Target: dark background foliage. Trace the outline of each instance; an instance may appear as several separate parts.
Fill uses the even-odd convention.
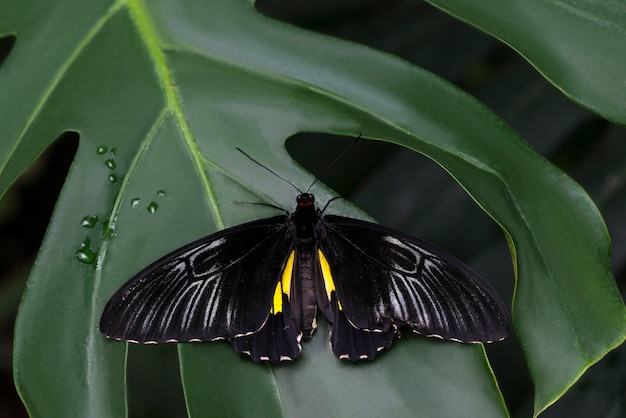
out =
[[[626,283],[626,195],[624,188],[626,173],[626,131],[572,103],[509,47],[425,3],[412,0],[345,0],[341,1],[263,0],[256,7],[266,15],[310,30],[361,43],[393,54],[435,73],[474,95],[510,124],[536,149],[580,183],[593,198],[605,218],[613,244],[613,267],[623,295]],[[494,281],[500,292],[509,299],[513,288],[511,267],[504,239],[498,228],[445,172],[432,162],[409,151],[387,144],[364,141],[321,179],[338,193],[361,207],[380,222],[410,232],[445,248],[473,264],[496,263],[501,276]],[[26,416],[13,387],[11,373],[11,345],[13,325],[21,293],[77,145],[77,137],[66,133],[8,191],[0,206],[0,416]],[[603,416],[617,416],[626,410],[626,353],[622,346],[587,373],[564,398],[546,412],[545,416],[582,416],[592,410]],[[129,371],[131,416],[185,416],[182,393],[159,396],[159,388],[154,389],[152,398],[141,397],[146,385],[163,378],[178,379],[174,346],[156,348],[147,355],[133,356]],[[514,336],[506,342],[489,348],[489,354],[511,412],[514,416],[531,416],[533,388]],[[326,135],[300,134],[288,140],[287,147],[293,157],[313,173],[320,173],[328,163],[346,147],[349,141]],[[9,54],[15,38],[7,37],[0,40],[0,63]],[[157,371],[151,366],[158,361],[167,366]]]

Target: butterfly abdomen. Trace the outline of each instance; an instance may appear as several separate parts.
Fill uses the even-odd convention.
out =
[[[299,250],[299,262],[296,280],[300,281],[301,309],[301,329],[304,339],[310,339],[316,327],[317,301],[313,276],[313,262],[312,251]]]

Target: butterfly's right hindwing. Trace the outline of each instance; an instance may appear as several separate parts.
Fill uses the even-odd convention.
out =
[[[265,326],[271,309],[277,284],[280,280],[282,270],[294,244],[287,237],[288,224],[286,215],[252,222],[218,232],[179,249],[157,261],[136,275],[117,292],[108,302],[101,317],[100,330],[109,338],[139,342],[194,341],[209,341],[219,339],[230,339],[255,333]],[[291,317],[282,319],[287,323],[291,321]]]

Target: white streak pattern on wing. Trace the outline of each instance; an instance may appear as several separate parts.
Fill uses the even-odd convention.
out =
[[[197,305],[198,299],[198,293],[202,294],[202,289],[205,287],[209,280],[206,280],[202,282],[196,282],[189,286],[189,290],[194,289],[193,293],[187,297],[187,302],[183,311],[183,315],[180,320],[181,324],[180,323],[181,330],[189,331],[189,326],[193,317]],[[189,292],[185,292],[186,295]]]
[[[470,323],[474,325],[467,325],[467,327],[478,328],[482,328],[481,318],[486,318],[490,316],[484,308],[490,305],[482,303],[480,296],[485,300],[485,293],[482,288],[472,281],[459,281],[455,282],[459,294],[463,294],[462,300],[464,310],[459,308],[459,315],[463,317],[463,323],[466,324]]]
[[[404,310],[405,301],[401,291],[398,286],[398,283],[394,280],[390,280],[392,293],[390,293],[390,302],[395,316],[399,318],[407,318],[407,313],[405,309]],[[377,309],[384,312],[385,308],[381,300]]]
[[[182,310],[182,316],[180,319],[180,327],[181,331],[186,329],[186,325],[190,312],[193,308],[193,302],[194,296],[197,292],[202,286],[203,282],[197,281],[189,284],[180,295],[177,302],[174,305],[171,314],[177,311],[178,307],[184,302],[184,306]],[[171,324],[171,315],[167,322]],[[188,295],[191,293],[190,297]]]
[[[226,238],[220,238],[201,247],[192,249],[179,256],[180,263],[176,270],[182,270],[173,278],[166,278],[173,285],[181,285],[180,281],[184,281],[174,296],[167,299],[168,305],[162,315],[159,329],[165,333],[171,325],[178,311],[183,313],[179,324],[180,328],[172,331],[181,332],[187,331],[192,324],[199,303],[203,300],[202,296],[208,287],[212,288],[211,297],[205,303],[205,312],[204,316],[205,332],[207,321],[211,325],[214,321],[218,305],[215,301],[216,291],[219,296],[219,284],[220,272],[223,266],[216,261],[218,252],[214,250],[226,242]],[[191,277],[180,277],[187,275],[186,266],[194,266],[196,259],[201,256],[205,256],[202,265],[211,267],[208,271],[199,274],[191,267]],[[211,317],[206,318],[211,307]],[[185,302],[184,310],[178,309]],[[191,296],[187,296],[192,292]]]
[[[394,250],[397,247],[403,248],[412,254],[415,260],[407,260],[409,265],[413,265],[414,267],[411,271],[404,268],[397,263],[392,259],[389,260],[392,262],[392,268],[400,272],[407,274],[413,275],[417,273],[417,267],[422,259],[421,252],[411,246],[395,237],[391,236],[385,236],[381,239],[393,245],[389,247],[398,257],[406,258],[403,254],[398,251]]]
[[[185,253],[183,257],[188,258],[188,262],[192,269],[191,270],[194,280],[202,280],[207,276],[215,274],[224,268],[223,264],[219,262],[219,258],[220,252],[215,250],[226,242],[226,238],[221,238],[206,244],[202,247],[191,250]],[[208,265],[210,269],[200,274],[198,273],[197,266],[206,266]],[[196,260],[200,257],[206,257],[202,263],[196,263]]]
[[[164,332],[171,326],[172,321],[177,313],[182,311],[179,308],[184,301],[186,304],[182,310],[183,314],[181,319],[179,331],[183,331],[188,329],[194,317],[194,314],[200,301],[202,301],[202,295],[207,287],[211,286],[213,289],[212,296],[218,287],[220,274],[212,274],[210,278],[205,278],[201,280],[191,281],[184,286],[180,288],[175,297],[169,299],[169,306],[161,324],[161,331]],[[218,306],[214,299],[206,301],[207,306],[213,306],[215,311]],[[214,316],[208,321],[212,324]],[[192,295],[187,297],[192,290]]]
[[[220,286],[213,286],[212,291],[206,305],[204,317],[203,319],[204,329],[209,329],[212,325],[216,318],[216,312],[219,304],[214,302],[219,299],[221,292]],[[218,278],[215,280],[219,280],[219,276]]]
[[[396,302],[392,302],[395,317],[404,319],[409,317],[409,313],[407,304],[406,295],[410,298],[414,306],[421,305],[421,301],[416,300],[415,294],[408,289],[409,283],[407,283],[406,277],[395,271],[391,273],[390,282],[392,283]]]
[[[176,293],[180,290],[177,287],[178,282],[177,278],[185,272],[184,263],[176,263],[175,268],[169,269],[166,276],[169,280],[156,280],[152,286],[147,286],[148,295],[143,296],[143,301],[151,301],[151,296],[157,298],[158,303],[144,303],[141,310],[136,313],[136,317],[140,317],[144,309],[148,308],[147,314],[143,315],[142,328],[144,333],[150,333],[150,325],[154,324],[154,320],[160,316],[163,318],[163,311],[168,307],[162,302],[170,299],[170,293]],[[162,329],[163,321],[160,323],[156,324],[156,329]],[[174,279],[169,279],[170,276],[174,276]],[[155,292],[157,295],[152,296]]]
[[[185,309],[183,317],[181,321],[181,328],[187,332],[192,324],[192,322],[199,302],[202,298],[201,297],[204,292],[204,290],[210,281],[211,280],[205,280],[198,286],[192,295],[191,295],[187,304],[187,309]]]
[[[440,268],[434,264],[431,260],[426,258],[423,263],[423,270],[421,276],[421,280],[423,284],[428,286],[428,291],[424,290],[429,296],[429,300],[436,318],[434,323],[445,326],[449,324],[449,323],[446,313],[447,312],[441,304],[449,300],[444,293],[445,286],[443,286],[439,278],[445,275]],[[442,298],[434,297],[438,293],[442,294]],[[436,271],[437,275],[433,273],[433,266]]]
[[[463,293],[458,284],[453,281],[447,280],[446,268],[442,267],[440,258],[434,254],[409,242],[404,241],[392,236],[386,236],[382,239],[391,244],[391,248],[397,247],[402,249],[415,258],[410,261],[402,251],[394,251],[396,256],[407,260],[407,265],[412,265],[416,267],[410,270],[391,259],[391,267],[396,271],[392,276],[395,297],[392,303],[396,315],[400,318],[406,318],[415,315],[420,323],[428,327],[449,327],[455,320],[463,324],[467,323],[467,318],[456,304],[446,303],[451,300],[450,285],[459,293]],[[468,312],[473,312],[472,306],[463,297],[461,301]],[[407,295],[415,309],[415,313],[408,312]],[[442,297],[436,297],[439,293]]]
[[[198,275],[197,270],[192,268],[192,273],[194,279],[202,282],[201,286],[197,287],[194,293],[189,299],[181,321],[181,330],[189,330],[198,308],[199,303],[204,301],[204,310],[202,324],[205,331],[209,330],[215,320],[215,314],[219,305],[215,303],[217,298],[219,298],[219,284],[221,276],[220,272],[223,268],[222,264],[218,262],[218,258],[219,252],[214,251],[226,242],[226,238],[221,238],[209,243],[200,249],[196,248],[184,254],[184,257],[188,257],[188,262],[190,266],[194,266],[197,258],[201,256],[207,256],[202,265],[211,267],[208,271]],[[211,291],[207,299],[203,298],[209,286]]]
[[[132,304],[136,301],[138,297],[142,295],[142,291],[132,292],[138,286],[136,286],[126,291],[122,299],[124,303],[122,310],[118,316],[120,322],[124,324],[125,327],[124,334],[125,336],[128,331],[128,327],[134,322],[135,317],[131,308]]]
[[[232,302],[231,300],[230,302],[226,309],[226,314],[225,323],[227,324],[231,324],[232,318],[233,307]]]
[[[126,303],[122,317],[124,321],[128,315],[129,319],[125,321],[125,326],[128,327],[133,324],[140,315],[147,307],[143,304],[139,303],[139,309],[133,311],[132,307],[138,303],[137,300],[141,301],[145,298],[144,294],[149,292],[154,287],[146,285],[145,290],[140,288],[140,290],[134,293],[130,293],[131,297],[125,299]],[[142,329],[145,328],[145,324],[142,324]]]
[[[430,326],[444,324],[447,322],[439,300],[436,296],[437,292],[437,287],[432,282],[431,278],[423,271],[422,271],[419,279],[413,279],[412,282],[414,286],[418,286],[421,290],[421,299],[425,298],[429,302],[425,308],[429,313],[429,321],[424,323]]]
[[[202,284],[191,297],[184,315],[182,323],[182,328],[186,330],[190,327],[198,306],[202,300],[204,301],[203,295],[205,294],[207,287],[212,286],[212,291],[208,300],[206,300],[205,306],[213,306],[215,310],[218,306],[213,297],[219,286],[221,274],[214,274],[212,278],[204,279]],[[215,318],[211,318],[211,324]],[[206,320],[204,320],[204,324],[206,324]],[[204,316],[206,316],[207,309]]]
[[[161,297],[169,303],[163,305],[160,313],[161,319],[160,323],[158,325],[157,329],[162,333],[166,332],[176,311],[176,309],[179,305],[183,295],[186,293],[188,288],[184,286],[180,286],[181,277],[185,275],[185,262],[180,262],[177,266],[176,271],[180,274],[176,274],[174,278],[170,278],[168,273],[166,282],[168,283],[168,287],[177,287],[174,296],[165,298],[165,294]],[[160,307],[156,303],[154,307]]]

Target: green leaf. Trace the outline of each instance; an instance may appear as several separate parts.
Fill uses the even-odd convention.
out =
[[[266,201],[290,209],[295,191],[237,153],[238,146],[304,189],[314,178],[291,160],[282,143],[295,132],[312,131],[354,135],[396,143],[429,156],[447,170],[504,230],[509,240],[519,278],[513,313],[516,327],[537,387],[537,412],[555,400],[587,368],[624,339],[626,313],[609,269],[608,238],[599,213],[581,188],[534,152],[508,127],[477,101],[431,74],[373,50],[298,30],[260,16],[249,3],[223,0],[187,1],[88,3],[68,0],[24,8],[25,1],[6,1],[0,19],[0,33],[17,33],[17,43],[0,69],[0,122],[5,140],[0,145],[0,188],[2,192],[60,133],[70,130],[80,133],[79,147],[23,298],[16,327],[14,359],[15,382],[32,416],[124,416],[127,408],[124,383],[126,344],[105,340],[96,327],[106,299],[134,273],[164,253],[215,230],[275,213],[268,209],[235,203]],[[183,386],[190,416],[205,416],[209,411],[262,416],[345,415],[502,416],[507,414],[482,348],[407,336],[373,363],[355,365],[338,362],[329,351],[323,326],[296,363],[276,366],[258,365],[233,353],[226,343],[178,345]],[[337,200],[332,212],[357,217],[366,216],[350,205]],[[93,264],[79,263],[75,254],[86,246],[97,255]],[[318,182],[313,192],[323,203],[333,194]],[[80,226],[84,216],[99,217],[94,229]]]
[[[610,120],[622,125],[626,125],[626,98],[624,78],[626,71],[626,3],[619,1],[602,2],[598,1],[564,0],[548,2],[540,0],[524,0],[501,2],[496,8],[491,0],[464,1],[460,0],[426,0],[431,4],[481,29],[509,45],[525,58],[546,78],[571,99]]]

